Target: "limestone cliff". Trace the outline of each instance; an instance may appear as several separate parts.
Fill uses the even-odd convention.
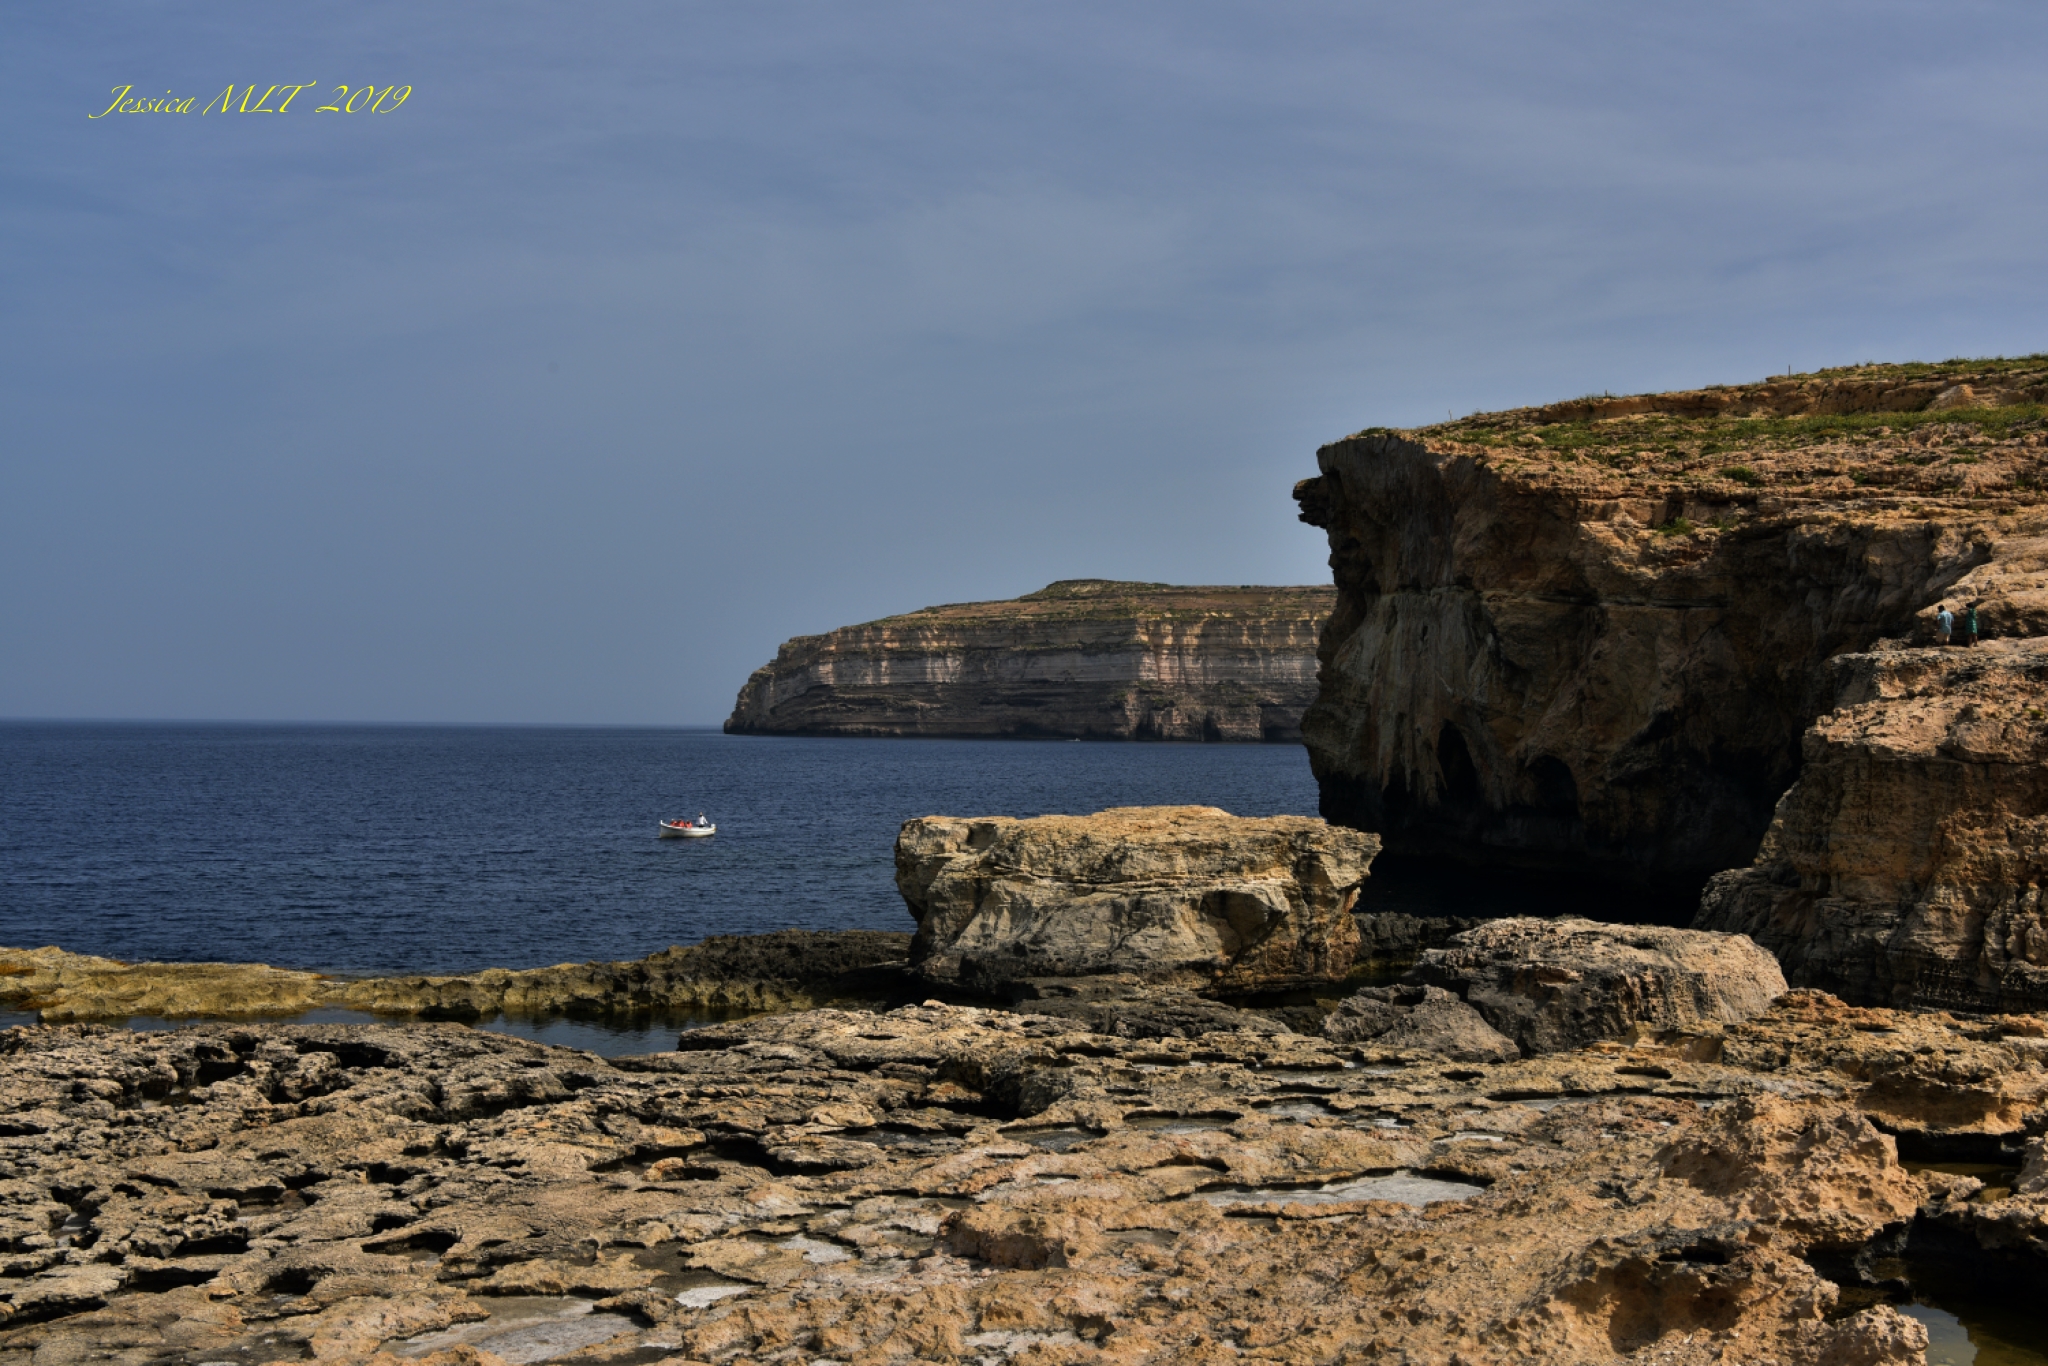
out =
[[[1321,690],[1303,725],[1327,818],[1382,834],[1389,853],[1448,855],[1689,885],[1754,858],[1781,798],[1833,741],[1810,726],[1850,698],[1834,658],[1881,647],[1927,658],[1937,603],[1977,607],[1988,635],[2010,640],[2048,627],[2047,359],[1833,370],[1759,385],[1572,403],[1486,415],[1413,432],[1371,430],[1322,448],[1319,475],[1296,488],[1305,520],[1328,530],[1338,601],[1321,645]],[[2029,821],[2043,810],[2009,775],[1957,781],[1930,738],[1923,802],[1858,787],[1856,799],[1931,842],[1967,808],[1989,821],[1994,787],[2008,817]],[[1890,994],[1869,971],[1836,976],[1828,914],[1779,932],[1803,913],[1765,908],[1756,890],[1705,927],[1750,928],[1783,955],[1791,935],[1816,946],[1787,958],[1792,981],[1827,980],[1860,996]],[[1830,878],[1870,904],[1913,905],[1922,885],[1903,864],[1856,864],[1838,840]],[[1975,862],[1970,905],[2009,902],[2034,884],[2024,859]],[[1787,822],[1783,839],[1828,842],[1828,810]],[[1957,934],[1931,954],[1951,963],[1985,921],[1959,912]],[[1809,908],[1836,893],[1811,884],[1798,894]],[[1780,847],[1771,877],[1798,883]],[[1890,860],[1891,839],[1870,842],[1868,860]]]
[[[1300,739],[1299,717],[1315,693],[1315,641],[1335,595],[1325,587],[1181,587],[1159,584],[1080,580],[1059,582],[1016,600],[945,605],[790,641],[741,688],[727,732],[883,736],[1031,736],[1121,739],[1284,741]]]
[[[2040,892],[2048,872],[2048,639],[1990,641],[1974,650],[1889,649],[1837,660],[1838,705],[1805,734],[1803,776],[1781,801],[1754,867],[1722,873],[1706,889],[1698,924],[1744,933],[1776,952],[1793,978],[1860,1000],[2027,1011],[2048,1006],[2048,909]]]

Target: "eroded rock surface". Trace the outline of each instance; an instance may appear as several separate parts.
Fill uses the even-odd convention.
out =
[[[1762,1013],[1787,987],[1777,962],[1743,935],[1643,926],[1617,926],[1579,919],[1548,920],[1522,917],[1487,922],[1457,935],[1443,948],[1426,950],[1409,974],[1410,981],[1449,989],[1528,1054],[1564,1051],[1602,1040],[1625,1038],[1641,1031],[1696,1030],[1737,1023]]]
[[[1405,1360],[1911,1363],[1926,1339],[1858,1264],[1926,1235],[1994,1267],[2038,1267],[2048,1195],[2005,1194],[1899,1160],[1968,1144],[2019,1163],[2048,1116],[2042,1020],[1986,1023],[1851,1007],[1796,991],[1745,1024],[1494,1065],[1362,1048],[1316,1037],[1223,1032],[1185,1039],[1120,1040],[1066,1020],[944,1006],[773,1016],[692,1032],[688,1051],[613,1062],[453,1026],[212,1025],[154,1035],[71,1025],[0,1033],[0,1361],[362,1361],[380,1351],[414,1353],[524,1344],[524,1358],[624,1362],[791,1359],[1064,1362]]]
[[[1210,999],[1188,990],[1161,986],[1135,973],[1119,973],[1100,976],[1020,979],[1009,986],[1013,1010],[1077,1021],[1093,1032],[1126,1038],[1197,1037],[1210,1032],[1248,1032],[1272,1034],[1291,1032],[1283,1016],[1294,1012],[1250,1010]],[[1319,1028],[1321,1010],[1310,1006]]]
[[[1483,1015],[1450,992],[1431,986],[1366,987],[1340,1003],[1322,1024],[1322,1034],[1339,1043],[1372,1043],[1376,1048],[1434,1053],[1456,1060],[1488,1062],[1512,1061],[1522,1055],[1516,1043],[1490,1026]]]
[[[1048,816],[1029,819],[928,817],[905,822],[896,846],[896,881],[917,924],[912,962],[927,978],[994,993],[1024,979],[1135,974],[1151,981],[1222,992],[1254,992],[1338,981],[1349,971],[1360,939],[1351,910],[1379,843],[1375,837],[1301,817],[1238,818],[1214,807],[1114,808],[1091,816]]]
[[[1837,705],[1806,732],[1801,780],[1783,797],[1754,866],[1717,876],[1703,898],[1697,926],[1745,933],[1778,955],[1790,980],[1869,1002],[2030,1011],[2048,1005],[2048,910],[2040,890],[2048,880],[2048,639],[1992,640],[1973,649],[1887,649],[1836,660]]]
[[[729,732],[851,735],[999,736],[1292,742],[1300,739],[1300,716],[1316,692],[1316,641],[1334,595],[1329,587],[1194,587],[1095,580],[1061,581],[1016,600],[940,606],[785,642],[774,660],[749,677],[724,728]]]

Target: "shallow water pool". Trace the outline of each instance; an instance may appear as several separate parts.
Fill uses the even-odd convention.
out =
[[[1291,1204],[1312,1205],[1367,1200],[1387,1200],[1419,1207],[1444,1201],[1466,1200],[1483,1193],[1484,1188],[1470,1183],[1447,1181],[1407,1172],[1398,1172],[1388,1175],[1335,1183],[1311,1189],[1261,1188],[1207,1191],[1194,1197],[1222,1207],[1275,1207]]]

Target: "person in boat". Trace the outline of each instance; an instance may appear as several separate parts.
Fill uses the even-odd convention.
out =
[[[704,813],[700,812],[695,824],[700,828],[708,826],[709,822]]]

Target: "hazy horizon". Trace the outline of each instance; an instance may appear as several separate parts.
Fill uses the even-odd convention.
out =
[[[2034,68],[2048,13],[2019,3],[1730,5],[1699,12],[1602,3],[1428,7],[1050,4],[1000,12],[923,3],[555,8],[86,4],[10,12],[0,53],[10,137],[0,149],[0,715],[24,719],[715,726],[782,640],[937,604],[1010,598],[1071,577],[1276,586],[1327,582],[1323,535],[1297,522],[1290,487],[1345,433],[1573,397],[1738,383],[1831,365],[2048,350],[2042,151],[2014,136],[2048,108]],[[313,81],[302,100],[364,81],[412,87],[396,112],[96,116],[119,87],[208,101],[227,83]]]

